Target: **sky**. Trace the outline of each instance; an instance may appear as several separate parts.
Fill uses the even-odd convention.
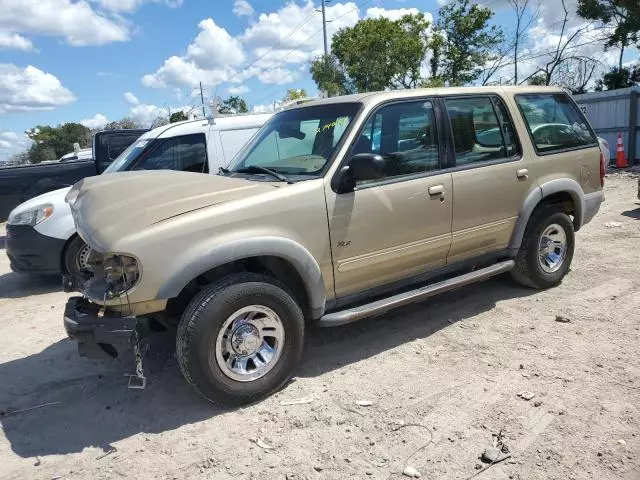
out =
[[[318,93],[309,73],[309,62],[323,51],[320,0],[0,0],[0,161],[29,147],[30,142],[23,132],[37,125],[54,125],[66,122],[79,122],[91,128],[102,128],[107,122],[129,116],[147,126],[158,116],[179,109],[188,110],[200,103],[199,81],[203,82],[203,94],[208,105],[214,97],[242,96],[254,111],[267,111],[291,88],[304,88],[311,96]],[[333,0],[327,3],[328,37],[341,28],[353,25],[360,19],[384,16],[395,19],[406,13],[422,12],[430,19],[436,19],[438,8],[448,0]],[[558,40],[560,0],[540,0],[539,14],[524,45],[524,53],[532,58],[521,66],[522,73],[532,72]],[[477,0],[495,12],[492,22],[503,27],[508,33],[514,24],[507,0]],[[586,34],[585,46],[579,48],[580,53],[614,65],[618,51],[603,52],[602,44]],[[628,64],[638,60],[638,51],[630,48],[623,60]],[[582,20],[575,18],[569,27],[579,29]],[[574,11],[576,0],[566,0],[567,6]],[[510,66],[496,76],[510,75]]]

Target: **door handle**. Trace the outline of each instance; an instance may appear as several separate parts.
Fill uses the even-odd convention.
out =
[[[524,179],[528,178],[528,169],[519,169],[518,171],[517,169],[516,175],[518,179]]]
[[[443,195],[444,191],[444,187],[441,183],[440,185],[429,186],[428,191],[429,195],[434,196],[439,195]]]

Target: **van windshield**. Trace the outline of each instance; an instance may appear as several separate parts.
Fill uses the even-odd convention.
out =
[[[130,165],[138,158],[140,154],[144,151],[152,144],[155,139],[150,139],[139,139],[133,143],[125,150],[105,169],[103,173],[109,173],[123,171],[127,170]]]
[[[332,157],[336,147],[344,135],[360,107],[360,103],[337,103],[333,104],[304,107],[283,111],[273,116],[262,128],[250,143],[241,150],[228,170],[232,173],[244,173],[261,168],[267,168],[274,172],[287,175],[318,175]]]

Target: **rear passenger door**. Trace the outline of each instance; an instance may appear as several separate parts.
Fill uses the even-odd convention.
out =
[[[451,263],[506,249],[515,225],[519,211],[530,191],[535,185],[529,171],[532,167],[531,159],[522,156],[521,144],[516,134],[512,118],[503,100],[498,95],[445,97],[444,102],[452,134],[453,154],[448,161],[452,162],[453,200],[452,243],[447,263]]]

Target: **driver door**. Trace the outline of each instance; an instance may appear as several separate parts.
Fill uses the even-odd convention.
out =
[[[342,297],[385,285],[445,265],[451,242],[452,204],[452,179],[450,173],[443,173],[444,155],[438,139],[434,101],[422,99],[383,105],[372,113],[362,129],[356,136],[347,158],[359,153],[378,153],[385,159],[384,177],[358,183],[354,192],[336,194],[329,183],[325,187],[328,211],[336,298]]]

